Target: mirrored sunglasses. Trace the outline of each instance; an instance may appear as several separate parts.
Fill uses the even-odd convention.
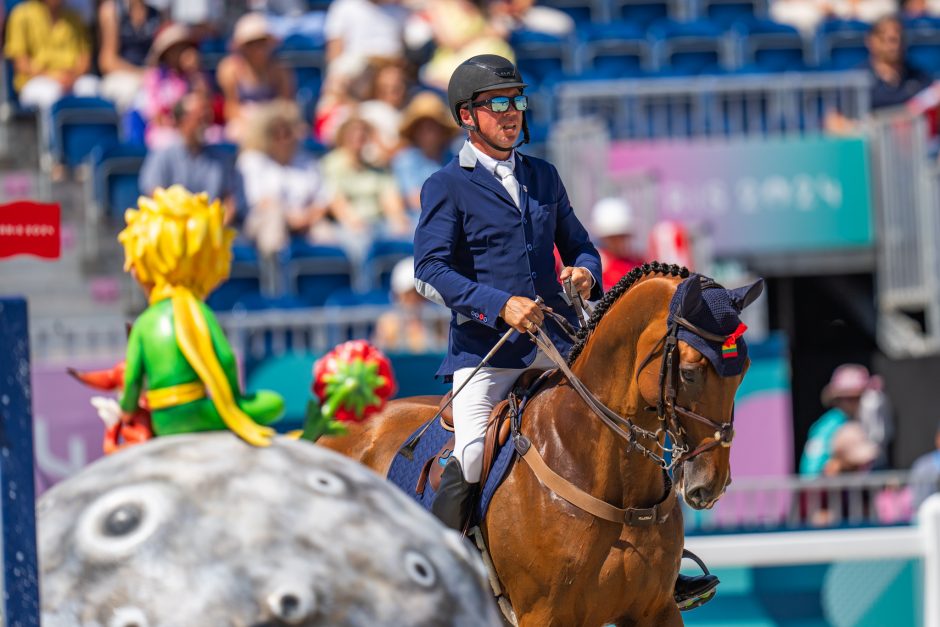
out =
[[[516,111],[526,111],[528,106],[528,99],[526,95],[520,95],[512,97],[499,96],[480,101],[473,102],[473,107],[484,107],[496,113],[500,113],[508,111],[511,103],[513,107]]]

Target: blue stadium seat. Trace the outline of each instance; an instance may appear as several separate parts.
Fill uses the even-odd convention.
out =
[[[678,22],[671,20],[661,20],[649,28],[649,35],[653,48],[654,66],[660,70],[668,69],[681,74],[697,74],[708,68],[722,65],[733,66],[726,62],[727,46],[720,26],[708,21]]]
[[[805,59],[804,42],[798,31],[792,26],[767,20],[754,19],[736,23],[734,30],[738,36],[739,57],[742,67],[752,66],[769,72],[796,71],[805,68]]]
[[[229,52],[229,46],[228,39],[224,37],[206,37],[201,40],[199,44],[199,49],[202,65],[204,68],[214,72],[219,63]]]
[[[212,310],[223,311],[229,311],[252,296],[261,294],[261,270],[257,253],[253,246],[245,240],[237,239],[233,244],[232,250],[233,254],[230,277],[213,291],[208,297],[206,301]]]
[[[905,37],[907,46],[906,51],[907,60],[914,66],[934,75],[940,75],[940,18],[924,18],[905,22],[906,26]]]
[[[766,18],[768,11],[767,0],[698,0],[699,7],[696,15],[728,28],[737,22]]]
[[[586,24],[579,27],[578,37],[581,42],[579,47],[580,57],[580,65],[581,69],[604,72],[609,71],[613,75],[629,76],[638,74],[650,66],[651,56],[650,44],[643,31],[632,23],[624,22],[613,22],[606,24]]]
[[[59,162],[71,167],[79,166],[96,146],[118,143],[119,117],[113,103],[100,98],[66,96],[53,105],[50,112],[52,155]]]
[[[413,255],[414,249],[412,241],[377,239],[371,245],[365,257],[363,269],[366,279],[365,283],[369,289],[379,289],[388,291],[390,287],[391,275],[394,266],[402,259]]]
[[[614,20],[620,20],[644,32],[654,22],[674,17],[671,10],[671,3],[667,0],[612,0],[611,14]]]
[[[856,20],[827,20],[822,23],[816,32],[815,43],[819,65],[835,70],[847,69],[860,66],[868,57],[868,52],[865,46],[865,37],[870,28],[868,23]]]
[[[288,67],[293,68],[295,81],[298,91],[311,92],[306,98],[315,102],[318,97],[326,65],[325,54],[325,40],[321,37],[315,37],[303,34],[295,33],[286,37],[279,47],[276,53],[277,58]]]
[[[534,81],[540,81],[547,76],[560,71],[572,70],[574,64],[571,52],[573,48],[568,38],[530,31],[514,31],[510,38],[510,44],[516,53],[518,65],[527,82]]]
[[[286,279],[289,290],[310,306],[322,306],[331,293],[342,288],[350,288],[352,284],[352,268],[349,259],[340,247],[313,245],[296,238],[291,241],[285,265]]]
[[[609,17],[608,12],[608,8],[606,0],[543,0],[542,4],[561,10],[569,15],[578,23],[593,21],[597,22],[606,21]]]
[[[93,187],[93,197],[101,215],[105,215],[116,220],[122,219],[126,209],[136,206],[139,195],[138,176],[147,152],[145,145],[121,143],[95,147],[90,154],[90,160],[93,170],[91,179]]]

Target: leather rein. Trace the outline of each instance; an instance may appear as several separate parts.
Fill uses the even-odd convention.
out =
[[[662,351],[662,358],[659,379],[659,398],[655,409],[662,426],[654,432],[638,426],[629,418],[622,417],[599,400],[572,371],[553,343],[540,329],[527,332],[531,339],[555,364],[588,407],[616,434],[627,442],[629,451],[636,451],[656,463],[662,469],[665,485],[665,494],[657,503],[647,508],[618,508],[589,494],[572,484],[549,468],[531,442],[520,430],[520,416],[514,416],[512,427],[514,447],[542,483],[569,503],[601,519],[632,526],[648,526],[665,522],[674,506],[675,494],[669,472],[678,464],[691,459],[717,446],[730,446],[734,435],[732,414],[731,421],[719,423],[677,403],[679,368],[678,330],[680,326],[708,340],[722,342],[726,339],[699,328],[678,316],[669,326],[666,333],[643,360],[636,376]],[[716,429],[716,433],[690,452],[680,417],[695,420]],[[544,315],[557,322],[570,336],[574,330],[564,317],[549,310],[543,310]],[[580,296],[566,283],[566,292],[572,302],[579,302]],[[665,433],[673,442],[672,448],[668,448],[658,440]],[[653,444],[646,445],[642,440],[651,440],[660,452],[653,449]],[[672,452],[671,461],[666,461],[666,452]]]

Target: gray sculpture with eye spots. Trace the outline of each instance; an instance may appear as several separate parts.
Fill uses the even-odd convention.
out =
[[[364,626],[501,625],[479,557],[468,544],[386,481],[357,463],[311,443],[278,438],[270,448],[252,448],[228,433],[205,433],[159,438],[113,454],[49,490],[38,503],[39,541],[42,594],[42,624],[46,627],[189,627]]]

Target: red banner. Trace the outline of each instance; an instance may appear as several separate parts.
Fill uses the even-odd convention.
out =
[[[28,201],[19,201],[0,206],[0,258],[26,254],[56,260],[60,255],[61,242],[60,221],[60,208],[58,204],[45,204]]]

